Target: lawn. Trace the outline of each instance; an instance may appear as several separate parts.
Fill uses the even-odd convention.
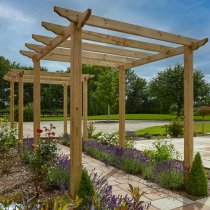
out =
[[[153,126],[151,127],[139,130],[136,131],[136,134],[139,135],[149,134],[152,135],[166,135],[166,126]],[[195,132],[197,133],[202,132],[202,124],[195,124]],[[209,134],[210,130],[210,123],[206,124],[204,126],[204,130],[205,134],[207,131]]]
[[[169,121],[176,117],[175,115],[161,114],[126,114],[126,120],[162,120]],[[62,121],[63,119],[63,117],[61,116],[44,116],[46,117],[41,117],[41,120],[44,121]],[[95,116],[88,116],[88,120],[108,120],[108,116],[106,115],[99,115]],[[116,115],[112,115],[110,116],[110,120],[117,120],[119,119],[119,115],[117,113]],[[202,119],[202,117],[200,116],[194,116],[194,120],[199,121],[203,120]],[[205,119],[205,121],[210,121],[210,116],[206,116]]]

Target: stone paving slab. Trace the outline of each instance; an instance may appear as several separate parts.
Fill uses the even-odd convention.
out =
[[[181,209],[186,210],[192,210],[196,209],[210,210],[210,197],[201,199],[196,201],[191,200],[174,192],[165,189],[161,187],[154,183],[149,182],[139,177],[132,175],[127,174],[124,172],[111,166],[107,166],[102,162],[83,154],[82,159],[83,164],[90,173],[94,168],[97,173],[101,174],[107,178],[108,182],[113,188],[113,194],[125,196],[128,192],[128,182],[134,186],[139,186],[142,191],[145,192],[142,198],[143,201],[147,201],[151,202],[151,206],[150,206],[149,210],[170,210],[174,209],[181,210]],[[59,144],[60,150],[59,152],[68,155],[70,154],[69,149],[70,148],[60,145]]]

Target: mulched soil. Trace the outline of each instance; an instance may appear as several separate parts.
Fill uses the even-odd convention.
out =
[[[24,192],[22,191],[27,192],[28,196],[30,194],[34,194],[34,187],[30,172],[28,169],[21,160],[17,150],[13,149],[12,149],[7,156],[7,163],[4,168],[8,169],[7,173],[3,173],[2,170],[3,165],[1,161],[3,161],[1,157],[0,164],[0,194],[6,195],[7,194],[12,193],[14,194]]]

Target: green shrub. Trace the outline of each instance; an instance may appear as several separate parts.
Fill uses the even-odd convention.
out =
[[[59,167],[52,167],[48,170],[48,174],[45,181],[45,186],[47,190],[53,190],[58,189],[62,186],[61,185],[65,186],[69,186],[69,171],[68,171],[63,168]]]
[[[83,199],[82,202],[81,206],[82,206],[86,209],[88,205],[93,198],[95,194],[94,187],[89,175],[88,174],[87,170],[85,168],[82,172],[80,184],[78,194],[79,197]]]
[[[189,194],[197,196],[207,196],[208,194],[208,182],[202,162],[201,158],[200,153],[197,153],[195,156],[192,166],[189,173],[187,182],[186,183],[186,189]]]
[[[126,159],[124,159],[123,161],[122,159],[121,165],[121,169],[128,173],[136,175],[137,174],[141,175],[142,173],[143,168],[144,166],[138,161]]]
[[[60,141],[60,143],[66,146],[70,146],[70,134],[66,133],[66,135],[65,133]]]
[[[184,130],[183,126],[184,128],[183,120],[180,118],[175,118],[175,120],[174,118],[170,124],[166,126],[166,133],[171,135],[173,137],[182,137],[183,135]]]
[[[169,112],[168,110],[169,114],[174,115],[176,115],[178,110],[178,108],[177,104],[172,104],[169,108]]]
[[[184,180],[184,176],[183,171],[181,171],[170,169],[172,170],[166,170],[161,172],[155,176],[155,178],[156,182],[160,184],[162,186],[168,189],[181,189],[183,188]]]
[[[45,179],[48,175],[48,171],[51,165],[55,160],[57,147],[56,148],[56,144],[49,139],[45,140],[39,140],[39,143],[35,149],[35,150],[36,151],[32,152],[27,149],[23,150],[22,157],[25,162],[28,163],[28,166],[32,174],[32,178],[36,189],[37,194],[39,194],[41,188],[42,189],[43,188]]]
[[[97,137],[97,141],[105,145],[119,145],[119,135],[115,133],[104,133],[102,132],[100,136]]]
[[[24,105],[24,121],[27,122],[32,122],[33,120],[33,104],[32,103],[28,103],[25,107]]]
[[[154,150],[152,151],[150,151],[149,156],[150,156],[152,161],[158,163],[162,163],[162,162],[171,160],[175,158],[176,159],[178,159],[179,154],[176,150],[174,146],[169,139],[168,141],[159,139],[153,143]]]
[[[99,131],[101,132],[97,132],[92,135],[92,139],[96,139],[100,136],[101,136],[103,132]]]
[[[23,111],[24,122],[32,122],[33,120],[33,104],[31,103],[29,103],[25,105]],[[14,115],[15,121],[18,121],[18,106],[15,106]]]

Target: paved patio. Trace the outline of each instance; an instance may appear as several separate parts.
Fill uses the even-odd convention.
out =
[[[193,210],[191,209],[198,210],[196,209],[209,210],[210,208],[210,197],[194,201],[170,191],[163,188],[155,184],[142,179],[136,176],[130,175],[122,171],[111,166],[107,166],[103,163],[84,154],[83,155],[83,164],[87,169],[90,173],[94,168],[97,173],[102,174],[107,178],[109,185],[111,185],[113,189],[113,193],[117,195],[123,195],[128,194],[128,182],[134,186],[139,186],[141,190],[145,193],[141,200],[146,201],[151,202],[150,210],[169,210],[173,209],[180,210]],[[69,150],[67,147],[60,145],[60,151],[61,153],[69,155]]]
[[[126,130],[130,130],[134,131],[140,129],[146,128],[148,127],[160,125],[164,125],[168,124],[168,121],[164,121],[142,120],[126,120]],[[96,120],[94,125],[95,125],[97,133],[98,131],[107,132],[115,132],[119,131],[119,125],[118,121],[113,121],[109,123],[108,123],[105,121]],[[52,123],[55,125],[56,129],[56,135],[63,135],[63,121],[42,121],[41,124],[41,128],[44,127],[49,127],[50,123]],[[23,135],[26,136],[32,136],[33,134],[33,122],[24,122],[24,131]],[[70,129],[70,122],[68,122],[68,132]]]

